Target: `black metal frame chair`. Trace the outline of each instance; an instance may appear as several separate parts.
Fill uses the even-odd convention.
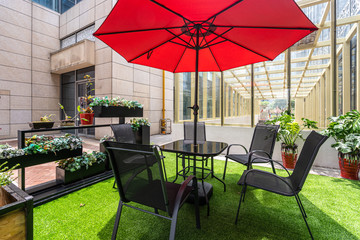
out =
[[[238,183],[238,184],[243,186],[241,192],[241,194],[236,216],[235,224],[237,224],[241,202],[245,200],[245,195],[247,186],[250,186],[285,196],[294,196],[296,200],[312,240],[313,238],[310,228],[306,219],[307,217],[305,210],[298,194],[301,191],[311,167],[322,144],[329,138],[314,131],[312,131],[306,140],[303,147],[293,173],[291,175],[283,165],[270,159],[262,158],[263,160],[279,164],[288,173],[288,177],[282,177],[270,172],[254,169],[245,170]],[[252,161],[256,161],[255,157]]]
[[[117,142],[127,143],[131,143],[135,144],[136,142],[135,134],[134,133],[131,127],[131,124],[113,124],[112,123],[111,128],[114,134],[114,136]]]
[[[134,209],[160,217],[171,220],[171,226],[169,239],[175,239],[176,224],[178,212],[180,208],[187,199],[192,191],[195,195],[195,205],[196,227],[200,229],[200,223],[199,206],[197,182],[195,176],[189,176],[181,185],[165,181],[161,159],[158,151],[159,147],[146,145],[129,144],[117,142],[105,141],[104,145],[109,156],[116,181],[118,184],[118,190],[120,195],[120,199],[112,235],[112,239],[116,239],[122,208],[124,205]],[[142,205],[154,208],[154,213],[128,204],[130,202],[135,202]],[[158,213],[159,209],[167,213],[167,217]],[[188,186],[191,180],[194,185]]]
[[[249,151],[246,148],[246,147],[240,144],[233,144],[229,145],[226,156],[223,176],[223,180],[225,180],[226,171],[228,160],[229,159],[247,166],[247,169],[250,169],[250,163],[253,158],[257,158],[256,163],[266,163],[266,161],[261,158],[267,158],[271,159],[272,157],[279,125],[262,124],[258,123],[255,127]],[[235,146],[240,146],[245,150],[245,154],[230,154],[230,149]],[[272,169],[274,173],[277,173],[272,162],[271,163]]]

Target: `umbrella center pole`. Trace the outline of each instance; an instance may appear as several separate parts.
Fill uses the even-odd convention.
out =
[[[200,47],[199,38],[201,25],[197,25],[199,24],[195,25],[196,31],[196,44],[195,49],[196,53],[195,70],[195,102],[193,107],[192,108],[194,112],[194,145],[197,146],[197,132],[198,112],[199,108],[198,103],[198,88],[199,74],[198,70],[199,60],[199,53]]]

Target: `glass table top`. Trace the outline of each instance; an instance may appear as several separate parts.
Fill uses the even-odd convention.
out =
[[[162,151],[181,153],[189,155],[204,156],[214,156],[218,155],[226,149],[228,145],[229,144],[221,142],[205,141],[198,141],[198,145],[194,145],[194,141],[192,140],[179,140],[172,142],[165,145],[161,146]]]

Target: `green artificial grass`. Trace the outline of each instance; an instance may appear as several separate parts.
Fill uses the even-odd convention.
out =
[[[206,206],[200,206],[201,224],[201,230],[195,228],[195,221],[194,206],[186,203],[179,211],[176,239],[237,239],[310,239],[309,235],[294,197],[286,197],[249,187],[247,192],[245,201],[242,205],[238,225],[234,224],[235,217],[240,195],[241,187],[236,184],[245,167],[240,164],[229,162],[226,178],[227,191],[223,193],[223,185],[215,179],[207,179],[214,187],[214,193],[210,201],[210,217],[206,216]],[[34,239],[110,239],[120,195],[112,187],[114,179],[109,179],[35,208],[34,213]],[[315,239],[360,239],[360,216],[359,212],[360,200],[360,182],[315,175],[309,175],[301,192],[300,197],[308,216],[308,222]],[[124,207],[121,216],[118,234],[118,239],[145,239],[169,239],[170,221],[126,207]],[[166,167],[169,180],[174,179],[175,167],[175,154],[166,154]],[[224,161],[215,160],[215,169],[217,177],[222,177]],[[153,211],[150,207],[146,209]]]

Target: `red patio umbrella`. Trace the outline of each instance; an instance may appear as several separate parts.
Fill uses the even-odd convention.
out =
[[[262,61],[272,60],[285,50],[304,37],[318,28],[310,21],[293,0],[140,0],[118,0],[111,12],[94,35],[120,54],[129,62],[162,69],[172,72],[196,72],[195,91],[195,102],[192,108],[194,112],[194,144],[196,145],[196,132],[198,109],[198,72],[215,71],[221,71]]]

